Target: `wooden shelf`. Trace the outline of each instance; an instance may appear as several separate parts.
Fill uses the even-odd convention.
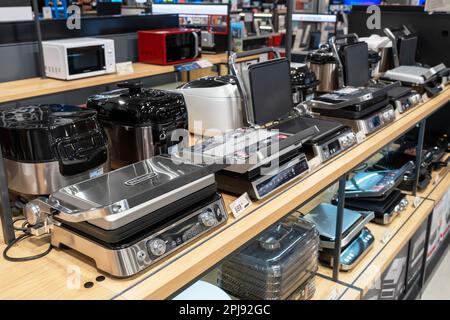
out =
[[[315,279],[316,292],[311,300],[359,300],[361,296],[360,291],[356,290],[357,289],[350,288],[344,285],[322,277],[318,275]]]
[[[353,284],[356,287],[363,289],[363,295],[380,279],[382,271],[386,270],[386,269],[397,255],[405,246],[414,234],[427,218],[432,211],[434,206],[434,202],[430,200],[425,200],[417,209],[414,213],[394,235],[389,241],[388,245],[372,260],[370,266],[363,271],[356,279]]]
[[[154,65],[139,63],[133,63],[134,73],[124,75],[112,74],[76,80],[68,81],[53,79],[46,79],[36,78],[0,83],[0,103],[4,103],[14,101],[35,97],[80,89],[123,81],[153,76],[175,72],[174,65],[164,66]],[[207,60],[214,64],[227,63],[227,55],[224,53],[215,55],[209,54],[203,54],[202,59]]]
[[[442,198],[445,194],[450,188],[450,174],[447,170],[447,173],[438,184],[434,187],[432,192],[429,193],[428,199],[435,201],[438,201],[442,199]]]
[[[230,218],[226,225],[205,236],[135,277],[124,279],[113,278],[107,275],[103,282],[95,282],[95,278],[100,274],[91,261],[72,250],[63,250],[55,249],[47,256],[39,260],[21,263],[12,263],[0,258],[0,287],[9,289],[0,291],[0,297],[10,298],[25,297],[38,299],[69,298],[88,299],[94,297],[98,299],[164,299],[181,289],[187,284],[201,276],[234,251],[329,186],[341,176],[350,171],[386,145],[407,131],[417,123],[431,114],[445,104],[450,98],[450,90],[446,89],[438,96],[404,114],[394,123],[368,137],[365,141],[323,165],[309,175],[293,182],[275,195],[263,201],[257,201],[237,219]],[[401,217],[396,218],[389,227],[395,235],[405,233],[399,231],[406,222],[431,209],[433,201],[424,201],[419,208],[403,213]],[[74,289],[67,286],[68,272],[73,268],[80,270],[81,288]],[[38,251],[36,244],[37,239],[32,239],[10,253],[25,254]],[[359,265],[366,266],[376,257],[375,253],[381,254],[384,245],[378,244]],[[378,242],[385,232],[385,228],[378,226],[370,226]],[[352,283],[359,279],[353,272],[342,276],[344,282]],[[94,287],[87,289],[82,286],[85,281],[94,281]],[[227,203],[234,200],[234,196],[224,195]],[[358,274],[362,274],[364,270],[358,265]],[[2,251],[5,245],[0,245]]]
[[[422,199],[420,204],[416,209],[413,205],[414,199],[412,196],[406,196],[409,202],[408,209],[398,216],[387,226],[380,225],[373,223],[369,223],[368,227],[374,236],[375,240],[374,245],[362,260],[352,270],[339,272],[339,280],[344,283],[360,288],[365,293],[371,283],[387,268],[389,264],[412,236],[433,209],[434,204],[431,200]],[[321,265],[318,273],[328,277],[332,277],[332,269]]]

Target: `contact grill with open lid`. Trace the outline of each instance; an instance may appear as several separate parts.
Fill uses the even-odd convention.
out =
[[[416,61],[416,55],[418,40],[418,35],[414,33],[404,24],[401,28],[396,28],[392,29],[386,28],[383,31],[392,42],[394,68],[388,71],[384,74],[383,78],[394,81],[400,81],[406,86],[410,86],[421,94],[427,94],[428,97],[432,97],[442,91],[441,85],[447,83],[450,70],[442,63],[431,68],[420,65]]]
[[[364,257],[373,245],[374,241],[374,237],[371,233],[369,229],[365,227],[369,221],[373,219],[375,213],[371,212],[359,212],[347,209],[344,209],[343,215],[342,236],[341,244],[342,248],[340,259],[340,270],[347,271],[351,269]],[[320,235],[320,249],[319,260],[328,266],[332,266],[334,254],[336,237],[337,211],[337,206],[326,203],[322,203],[309,212],[300,212],[304,214],[304,219],[314,224]]]
[[[223,223],[228,219],[221,195],[217,193],[214,176],[207,167],[185,163],[178,159],[176,164],[170,157],[157,156],[119,169],[96,178],[66,187],[54,193],[47,199],[36,199],[27,204],[25,212],[29,223],[34,226],[34,233],[38,234],[51,231],[51,243],[57,247],[65,245],[94,259],[98,268],[115,276],[122,277],[133,275],[159,260],[185,244]]]
[[[350,126],[356,131],[361,131],[366,135],[370,134],[389,123],[395,121],[395,115],[393,107],[389,102],[388,92],[394,88],[400,86],[400,82],[386,82],[380,81],[374,82],[370,80],[368,62],[368,48],[366,42],[359,42],[356,35],[349,35],[337,40],[333,37],[330,41],[338,65],[339,83],[339,89],[313,99],[309,105],[312,112],[319,118],[338,122]]]

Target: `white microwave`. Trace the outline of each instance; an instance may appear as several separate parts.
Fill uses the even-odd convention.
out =
[[[43,51],[46,76],[52,78],[67,80],[71,80],[100,75],[114,73],[116,70],[114,41],[110,39],[94,38],[75,38],[49,41],[43,41]]]

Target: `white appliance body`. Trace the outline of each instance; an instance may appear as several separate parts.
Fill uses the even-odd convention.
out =
[[[185,98],[188,113],[189,127],[189,131],[196,135],[213,136],[222,135],[227,131],[243,127],[244,126],[243,117],[242,104],[237,85],[233,84],[226,84],[222,86],[206,88],[192,88],[180,89]]]
[[[47,77],[65,80],[71,80],[101,75],[113,73],[116,71],[116,65],[114,40],[98,38],[75,38],[71,39],[43,41],[43,50],[45,65],[45,71]]]

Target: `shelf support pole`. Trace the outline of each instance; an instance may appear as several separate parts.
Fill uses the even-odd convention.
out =
[[[342,233],[344,213],[345,199],[346,174],[339,179],[338,199],[337,212],[336,224],[335,237],[335,244],[333,262],[333,280],[338,281],[339,277],[340,261],[341,249]]]
[[[40,27],[39,14],[38,4],[37,0],[32,0],[32,3],[34,15],[34,19],[37,37],[38,52],[39,66],[39,70],[41,78],[46,78],[45,69],[45,65],[43,53],[42,38],[41,25]]]
[[[422,156],[424,141],[425,132],[426,124],[426,119],[421,120],[418,125],[419,126],[418,143],[416,149],[415,171],[414,173],[413,192],[413,196],[417,196],[417,189],[419,180],[421,164],[422,162]]]
[[[0,150],[0,216],[3,233],[3,237],[5,244],[9,244],[15,239],[15,235],[13,226],[13,222],[10,204],[6,171],[1,149]]]
[[[294,0],[287,0],[286,4],[287,6],[286,16],[285,21],[286,34],[285,35],[285,54],[288,61],[291,62],[292,37],[293,32],[292,27],[292,16],[293,12]]]

